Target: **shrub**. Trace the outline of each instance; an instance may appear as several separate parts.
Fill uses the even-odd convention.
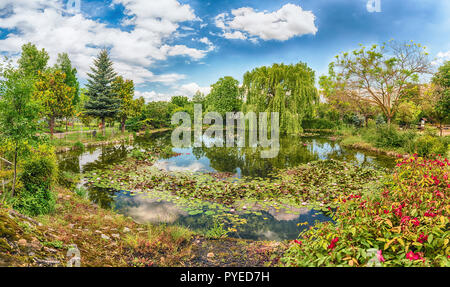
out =
[[[426,156],[434,154],[444,154],[444,156],[447,152],[447,147],[448,149],[447,143],[439,138],[428,135],[424,135],[416,140],[413,145],[411,150],[409,151],[412,153],[417,153],[417,154],[422,156]]]
[[[386,124],[386,120],[384,116],[381,114],[379,114],[376,118],[376,125],[382,125]]]
[[[303,128],[306,129],[332,129],[336,128],[337,124],[329,120],[320,118],[316,118],[318,119],[303,120],[302,125]]]
[[[317,224],[312,229],[302,232],[286,253],[282,261],[289,266],[369,266],[372,260],[378,261],[384,266],[450,266],[450,251],[449,208],[448,191],[450,187],[449,174],[449,160],[440,158],[429,160],[418,157],[412,157],[404,160],[399,160],[393,174],[388,177],[384,187],[374,194],[370,193],[356,196],[344,190],[337,200],[339,206],[335,212],[335,223],[330,222]],[[376,249],[376,254],[369,254],[369,249]]]
[[[79,151],[84,151],[85,147],[84,144],[78,141],[79,142],[77,142],[73,145],[73,149]]]
[[[76,173],[65,171],[60,171],[58,177],[58,184],[66,188],[70,189],[74,189],[80,181],[80,175]]]
[[[55,202],[54,196],[51,190],[56,178],[58,172],[56,156],[52,147],[44,145],[40,145],[38,149],[34,151],[31,157],[23,164],[22,171],[19,176],[19,179],[23,186],[19,192],[17,197],[14,201],[14,207],[21,212],[33,216],[50,213],[54,210]]]
[[[406,145],[416,137],[416,133],[412,131],[402,132],[398,131],[398,129],[393,125],[380,125],[376,130],[374,137],[372,139],[376,147],[381,148],[400,148]]]
[[[79,196],[83,198],[86,198],[88,194],[88,191],[83,187],[79,187],[81,188],[76,188],[75,191],[75,193]]]
[[[56,203],[54,195],[50,190],[42,187],[38,185],[28,185],[28,188],[21,191],[20,195],[14,205],[15,209],[23,213],[31,216],[35,216],[50,213],[54,211],[55,203]]]
[[[144,160],[146,157],[145,153],[138,149],[135,149],[131,151],[130,156],[130,157],[134,158],[138,160]]]

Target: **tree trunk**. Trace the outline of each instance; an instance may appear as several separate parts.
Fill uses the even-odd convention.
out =
[[[125,133],[125,120],[122,120],[121,123],[121,129],[122,133]]]
[[[102,118],[102,133],[104,137],[105,135],[105,118]]]
[[[55,118],[53,117],[52,116],[49,120],[49,127],[51,135],[52,140],[53,139],[54,131],[55,122]]]
[[[11,195],[13,198],[15,191],[16,185],[17,169],[17,164],[18,150],[17,142],[16,144],[14,158],[14,173],[13,178],[12,195]]]

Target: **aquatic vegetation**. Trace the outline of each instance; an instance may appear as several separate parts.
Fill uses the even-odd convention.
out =
[[[407,159],[399,159],[393,174],[388,179],[383,188],[374,193],[365,193],[360,195],[340,196],[339,200],[340,204],[335,213],[336,223],[321,223],[310,229],[301,233],[299,237],[303,245],[293,243],[283,259],[284,264],[291,266],[366,266],[372,258],[368,251],[370,249],[378,249],[378,257],[384,266],[450,266],[450,246],[449,215],[450,207],[448,198],[450,189],[449,172],[449,161],[440,157],[430,160],[414,156]]]
[[[248,224],[246,217],[255,219],[252,215],[262,217],[262,211],[285,214],[282,220],[287,217],[294,219],[310,209],[314,209],[319,213],[324,212],[332,216],[332,212],[339,204],[338,198],[342,195],[360,195],[378,186],[384,173],[373,169],[367,169],[332,160],[314,162],[294,168],[276,171],[270,178],[238,178],[209,174],[186,172],[167,172],[159,170],[152,165],[154,157],[140,160],[133,158],[128,158],[128,160],[105,170],[96,170],[86,174],[87,186],[92,190],[91,197],[96,203],[96,189],[109,190],[107,194],[113,194],[118,191],[123,191],[132,197],[137,195],[154,200],[174,203],[190,216],[204,216],[206,226],[212,227],[213,221],[218,221],[233,234],[241,227],[247,230],[244,225]],[[111,198],[103,201],[111,205],[115,198]],[[106,192],[99,192],[103,197]],[[298,215],[289,217],[289,214]]]
[[[277,199],[278,202],[289,203],[295,206],[313,206],[323,210],[328,210],[338,205],[337,198],[344,193],[348,195],[352,194],[359,195],[379,184],[384,172],[371,169],[367,169],[353,166],[349,164],[332,160],[314,162],[294,168],[278,171],[270,179],[254,178],[215,177],[208,174],[182,172],[176,173],[170,173],[158,170],[152,166],[150,161],[141,162],[133,160],[129,160],[108,170],[97,170],[85,175],[90,186],[120,190],[140,191],[159,190],[168,191],[174,195],[186,198],[206,200],[222,204],[226,206],[233,206],[238,200],[262,200]]]
[[[205,232],[205,236],[208,238],[221,238],[226,237],[230,230],[226,230],[223,223],[218,223],[220,222],[216,221],[214,222],[214,226]]]

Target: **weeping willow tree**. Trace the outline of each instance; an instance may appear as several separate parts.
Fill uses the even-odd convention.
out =
[[[315,87],[315,72],[304,63],[301,62],[295,65],[274,64],[272,67],[259,67],[245,74],[242,88],[244,99],[243,109],[244,113],[252,111],[256,113],[265,112],[278,112],[280,116],[280,132],[288,134],[298,134],[302,132],[302,122],[304,118],[309,118],[313,116],[315,106],[319,100],[317,89]]]

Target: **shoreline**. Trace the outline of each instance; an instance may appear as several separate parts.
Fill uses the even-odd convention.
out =
[[[84,147],[85,148],[86,148],[109,145],[115,144],[126,143],[126,142],[130,143],[134,141],[134,136],[135,135],[131,134],[127,136],[124,136],[116,140],[109,140],[97,142],[92,142],[82,143]],[[136,135],[137,136],[148,134],[152,134],[160,132],[165,132],[171,130],[170,128],[163,128],[161,129],[137,132]],[[72,151],[77,149],[76,147],[72,145],[71,147],[66,146],[60,147],[55,148],[55,153],[58,154],[67,152]]]

